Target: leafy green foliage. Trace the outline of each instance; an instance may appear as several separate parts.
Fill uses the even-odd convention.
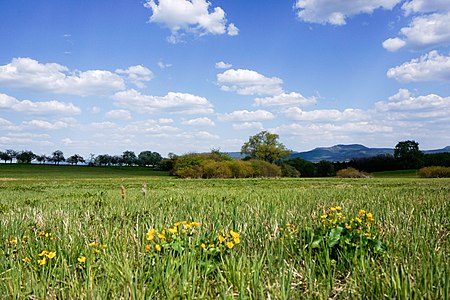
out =
[[[291,152],[291,150],[287,149],[283,144],[278,141],[279,137],[277,134],[273,134],[266,131],[262,131],[262,132],[250,137],[248,142],[244,143],[241,149],[241,154],[246,155],[250,159],[254,159],[266,161],[272,163],[276,161],[287,157]]]
[[[420,177],[427,178],[450,178],[450,167],[432,166],[428,167],[425,167],[420,169],[418,173]]]

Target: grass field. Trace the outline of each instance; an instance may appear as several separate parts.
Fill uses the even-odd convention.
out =
[[[321,179],[180,180],[144,169],[0,165],[0,245],[2,252],[0,260],[0,294],[2,299],[296,299],[362,298],[379,299],[448,299],[450,275],[450,180],[409,178]]]

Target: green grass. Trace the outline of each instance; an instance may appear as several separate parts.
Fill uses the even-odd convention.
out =
[[[418,170],[398,170],[396,171],[392,171],[376,172],[370,174],[377,178],[418,178]]]
[[[48,166],[50,172],[30,166],[1,166],[0,173],[0,296],[6,299],[195,299],[299,299],[360,298],[429,299],[448,299],[449,290],[450,258],[450,179],[382,178],[354,179],[264,179],[226,180],[182,180],[142,170],[56,167]],[[321,216],[329,207],[341,205],[346,216],[356,215],[361,208],[371,212],[384,229],[382,237],[387,251],[381,255],[365,251],[345,256],[348,261],[334,260],[326,246],[311,249],[307,234],[308,228],[321,226]],[[146,234],[152,227],[160,231],[173,227],[176,221],[200,222],[191,236],[167,238],[171,244],[161,252],[156,251],[154,241],[147,241]],[[218,245],[217,237],[222,229],[239,232],[241,241],[230,250],[223,245],[214,256],[202,251],[200,244]],[[280,230],[286,223],[295,224],[297,229],[291,238],[280,239]],[[56,256],[40,267],[38,260],[43,250],[56,251]],[[147,194],[142,193],[143,182],[147,184]],[[122,184],[126,190],[125,200],[121,195]],[[77,258],[86,257],[86,262],[80,263]],[[152,245],[151,251],[146,252],[146,245]],[[93,242],[99,243],[98,247],[88,245]]]

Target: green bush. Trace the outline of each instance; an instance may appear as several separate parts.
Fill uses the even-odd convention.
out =
[[[278,166],[265,161],[259,160],[250,160],[251,165],[253,169],[254,175],[254,177],[280,177],[281,175],[281,168]]]
[[[367,178],[369,177],[367,174],[356,169],[351,167],[350,167],[343,169],[339,170],[336,174],[337,177],[342,178]]]
[[[225,162],[220,162],[208,159],[209,160],[206,160],[201,163],[202,173],[202,178],[207,178],[205,179],[214,178],[231,178],[232,176],[232,172],[231,170]]]
[[[237,160],[232,160],[230,161],[226,161],[225,163],[231,171],[232,175],[231,177],[236,178],[246,178],[253,177],[254,173],[251,163],[247,161]]]
[[[450,176],[450,167],[432,166],[428,167],[420,168],[419,172],[419,176],[423,178],[449,178]]]
[[[285,177],[300,177],[301,175],[301,173],[294,167],[288,164],[285,163],[281,165],[282,176]]]

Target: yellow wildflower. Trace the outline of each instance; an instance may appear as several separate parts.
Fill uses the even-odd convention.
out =
[[[206,250],[206,246],[203,242],[200,246],[203,250]]]
[[[361,219],[357,217],[356,220],[359,224],[360,223],[363,221]]]
[[[87,245],[90,247],[98,247],[99,244],[95,242],[92,242]]]
[[[342,209],[342,207],[338,206],[337,205],[336,210],[341,211]]]
[[[239,244],[240,242],[240,238],[233,238],[235,244]]]
[[[330,210],[333,212],[337,210],[335,207],[331,207]]]
[[[155,250],[159,252],[161,251],[161,246],[158,244],[155,245]]]
[[[28,257],[26,257],[21,260],[25,263],[30,263],[31,261],[32,260]]]
[[[178,227],[179,226],[182,224],[180,222],[176,222],[175,224],[174,222],[174,226]]]
[[[44,265],[46,264],[46,258],[45,257],[43,258],[42,259],[37,261],[39,265],[43,266]]]
[[[226,239],[222,236],[220,236],[218,237],[219,243],[221,243]]]
[[[162,241],[163,240],[165,239],[165,236],[162,232],[161,234],[158,234],[158,239],[159,237]]]
[[[80,257],[77,259],[79,263],[85,263],[86,262],[86,258],[87,257],[84,256]]]
[[[151,245],[146,245],[145,248],[145,252],[148,252],[146,253],[150,252],[151,248]]]
[[[174,228],[169,228],[168,231],[173,234],[177,233],[177,227],[172,227]]]
[[[232,249],[234,247],[234,243],[230,241],[226,243],[226,246],[230,249]]]
[[[367,237],[370,237],[370,233],[365,233],[366,238]]]
[[[191,225],[195,227],[199,227],[200,225],[200,223],[196,222],[191,222]]]
[[[56,255],[56,251],[52,252],[49,252],[46,256],[50,259],[54,258]]]
[[[347,223],[346,222],[345,227],[347,230],[351,230],[353,228]]]
[[[153,240],[154,238],[154,234],[153,234],[149,232],[148,231],[146,239],[149,241]]]
[[[322,220],[323,219],[327,218],[328,215],[326,214],[322,215],[321,216]]]
[[[101,252],[99,249],[95,249],[95,253],[97,254]]]
[[[15,245],[16,243],[17,245],[17,239],[12,239],[11,238],[10,243]]]
[[[103,244],[102,247],[103,250],[106,250],[107,249],[107,245],[105,244]]]
[[[366,211],[364,210],[360,210],[359,214],[360,216],[364,216],[366,213]]]
[[[49,253],[49,251],[44,250],[39,254],[37,255],[39,256],[47,256]]]
[[[338,213],[336,214],[338,217],[342,217],[342,213]]]

